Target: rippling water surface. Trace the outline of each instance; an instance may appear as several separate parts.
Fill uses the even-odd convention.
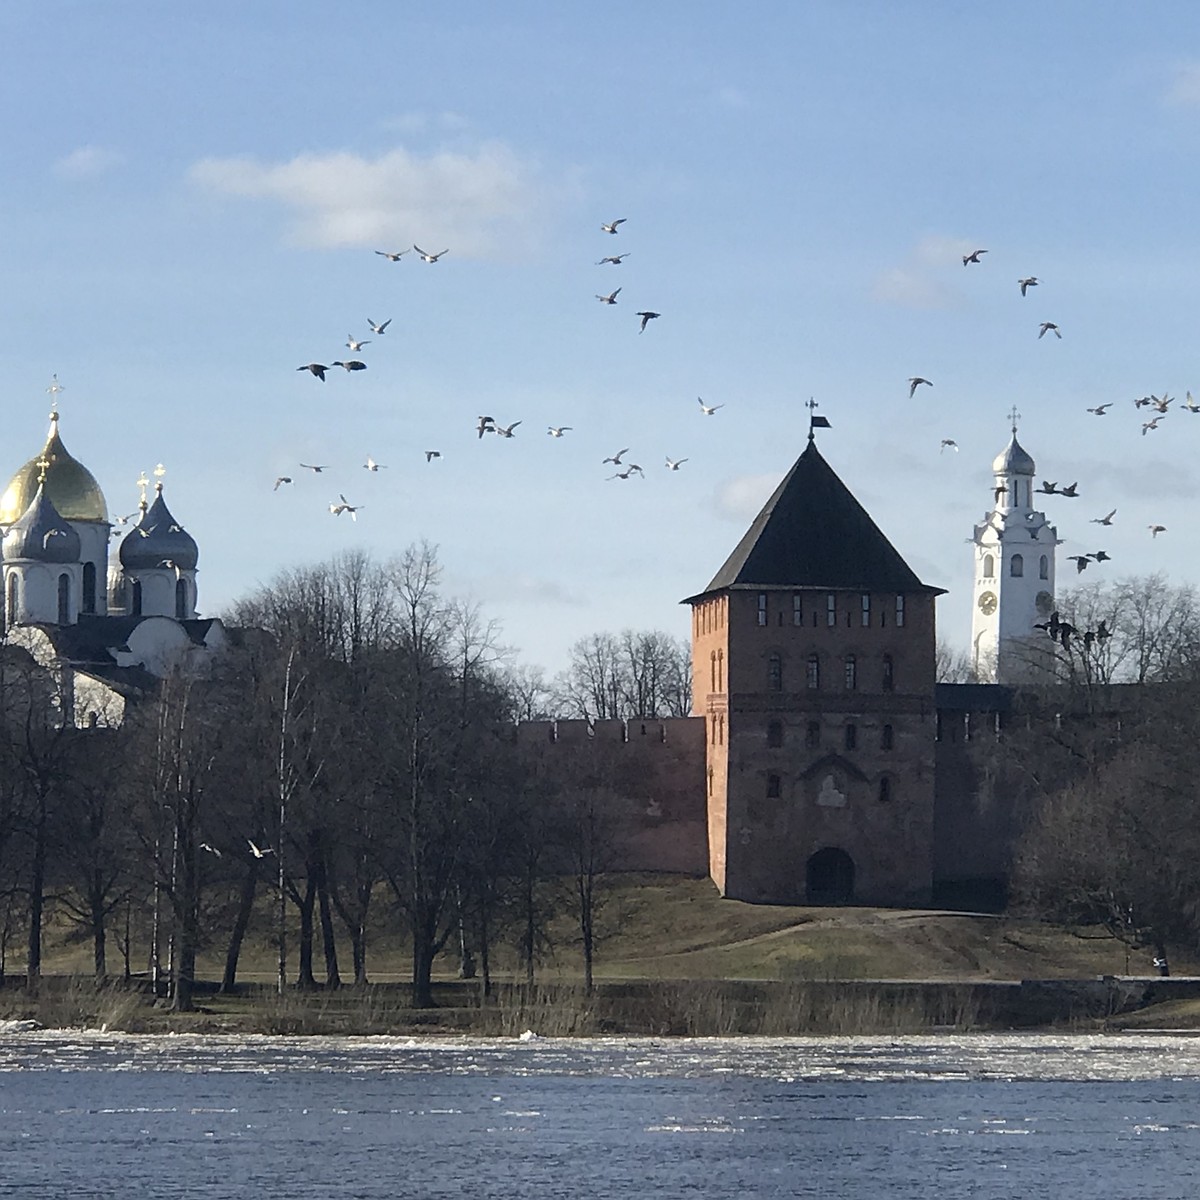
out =
[[[0,1034],[0,1195],[31,1198],[266,1197],[378,1198],[607,1197],[1053,1197],[1057,1200],[1192,1200],[1200,1195],[1200,1040],[1187,1037],[1050,1037],[1002,1036],[812,1039],[421,1041],[402,1039],[327,1039],[146,1037],[54,1033]]]

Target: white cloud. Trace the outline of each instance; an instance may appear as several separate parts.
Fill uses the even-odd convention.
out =
[[[960,293],[941,278],[944,268],[953,265],[962,268],[962,257],[980,247],[977,243],[942,235],[927,235],[918,241],[904,262],[881,272],[875,279],[872,289],[872,298],[879,302],[920,309],[946,309],[954,307],[960,302]]]
[[[755,518],[780,481],[778,474],[756,474],[737,477],[720,485],[714,498],[715,510],[724,518],[742,523]]]
[[[1200,106],[1200,63],[1193,62],[1177,67],[1166,93],[1167,103],[1182,106]]]
[[[471,152],[442,151],[420,156],[399,147],[372,159],[348,152],[301,155],[282,163],[264,163],[251,157],[209,158],[195,163],[188,174],[196,184],[230,195],[275,201],[291,213],[289,236],[300,244],[317,247],[401,247],[417,242],[433,253],[449,246],[456,257],[488,257],[532,239],[539,193],[533,168],[502,143],[491,142]]]
[[[78,180],[96,177],[120,165],[125,161],[124,156],[114,151],[92,145],[88,145],[78,148],[54,163],[54,172],[63,179]]]

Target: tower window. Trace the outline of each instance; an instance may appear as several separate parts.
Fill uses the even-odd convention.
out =
[[[884,654],[882,662],[882,690],[885,692],[891,692],[894,688],[894,666],[892,657]]]
[[[188,584],[186,579],[180,578],[176,580],[175,599],[176,619],[182,621],[187,619],[188,613]]]
[[[820,721],[812,720],[807,723],[805,741],[806,747],[810,749],[816,748],[820,746],[821,738],[821,730]]]
[[[991,553],[984,555],[983,564],[983,577],[987,579],[993,578],[995,572],[994,557]]]
[[[718,691],[717,684],[716,651],[710,652],[710,691],[714,693]]]
[[[773,720],[767,724],[767,746],[770,748],[780,748],[783,744],[783,726],[781,721]]]
[[[893,726],[889,724],[882,725],[880,744],[881,749],[885,751],[890,751],[893,749],[894,739]]]
[[[768,622],[768,612],[767,608],[768,600],[766,593],[759,593],[757,601],[757,624],[760,626],[766,626]]]
[[[803,625],[802,593],[793,593],[793,625],[798,627]]]
[[[768,774],[766,784],[766,795],[768,799],[777,799],[781,797],[782,788],[781,785],[781,777],[777,774]]]
[[[856,659],[854,655],[847,655],[844,660],[844,681],[846,690],[855,690],[857,685],[857,678]]]
[[[1039,578],[1042,580],[1048,580],[1048,557],[1045,555],[1041,555],[1039,561]]]
[[[895,625],[899,628],[905,626],[905,598],[903,594],[897,594],[895,600]]]
[[[806,669],[806,685],[808,689],[813,690],[818,689],[820,685],[820,673],[819,660],[817,654],[812,654],[807,658]]]
[[[871,598],[869,594],[862,594],[861,599],[861,626],[865,628],[870,626],[871,616]]]
[[[725,692],[724,681],[724,672],[723,649],[719,649],[716,656],[717,658],[717,692]]]
[[[1010,564],[1010,575],[1013,577],[1023,577],[1023,556],[1020,554],[1013,554]]]
[[[826,611],[826,623],[828,627],[834,627],[836,624],[836,595],[832,593],[827,594]]]
[[[90,561],[83,564],[81,606],[84,613],[93,614],[96,610],[96,565]]]
[[[70,623],[70,576],[64,572],[58,579],[58,624],[65,625]]]
[[[847,751],[854,751],[857,747],[857,728],[855,724],[847,724],[844,728],[844,749]]]
[[[19,613],[19,576],[14,572],[8,576],[7,601],[7,624],[11,626],[17,624]]]
[[[782,690],[783,680],[783,667],[781,655],[774,653],[768,658],[768,690],[778,692]]]
[[[130,606],[130,615],[139,617],[142,613],[142,584],[140,580],[134,580],[132,584]]]
[[[878,798],[881,803],[886,803],[891,801],[892,797],[892,786],[890,777],[884,776],[880,778],[878,785]]]

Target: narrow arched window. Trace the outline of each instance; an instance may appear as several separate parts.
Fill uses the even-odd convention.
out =
[[[808,689],[813,690],[818,689],[820,685],[820,674],[819,659],[816,654],[812,654],[807,658],[806,669],[806,685]]]
[[[61,625],[66,625],[70,623],[70,576],[66,573],[61,573],[58,579],[57,594],[57,622]]]
[[[175,614],[178,621],[186,620],[188,616],[188,582],[183,578],[179,578],[176,583],[175,594]]]
[[[776,799],[781,797],[781,777],[777,774],[768,774],[766,784],[766,794],[768,799]]]
[[[96,565],[91,561],[83,563],[81,609],[84,613],[93,614],[96,610]]]
[[[130,615],[139,616],[142,614],[142,585],[140,580],[134,580],[131,588]]]
[[[880,778],[878,786],[878,798],[881,803],[886,803],[891,801],[892,797],[892,786],[890,778],[887,775]]]
[[[1023,556],[1020,554],[1013,554],[1010,564],[1010,575],[1013,577],[1023,577]]]
[[[7,593],[7,622],[9,626],[17,625],[19,613],[19,578],[15,572],[9,575]]]
[[[854,655],[847,655],[844,659],[844,680],[846,690],[855,690],[857,685],[857,676],[856,659]]]
[[[783,727],[782,722],[775,720],[770,720],[767,726],[767,746],[770,748],[780,748],[783,744]]]
[[[724,660],[723,649],[717,650],[717,692],[725,692],[724,667]]]
[[[892,657],[884,654],[882,662],[882,690],[885,692],[891,692],[894,688],[894,666]]]
[[[1041,555],[1039,561],[1039,578],[1042,580],[1048,580],[1048,557],[1045,555]]]
[[[803,625],[803,617],[802,594],[798,592],[793,594],[793,625],[798,627]]]
[[[757,624],[760,626],[766,626],[768,622],[768,599],[766,593],[759,593],[757,603]]]
[[[781,655],[774,653],[769,656],[768,663],[768,690],[777,692],[782,690],[783,684],[783,667]]]
[[[710,652],[710,691],[714,693],[718,691],[717,684],[716,657],[716,651]]]
[[[807,722],[805,743],[806,747],[811,749],[819,747],[821,742],[821,726],[819,721],[814,720]]]
[[[847,751],[854,751],[857,747],[857,728],[855,724],[847,724],[844,728],[844,749]]]
[[[893,726],[890,724],[885,724],[882,728],[881,733],[880,746],[882,750],[889,751],[893,749],[894,739]]]
[[[995,566],[994,565],[994,556],[991,554],[985,554],[983,561],[983,577],[989,579],[994,577]]]

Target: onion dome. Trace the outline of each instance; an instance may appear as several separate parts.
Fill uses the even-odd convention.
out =
[[[6,561],[29,560],[60,564],[80,562],[81,553],[80,536],[60,514],[47,495],[44,486],[39,486],[29,507],[9,528],[3,539],[3,556]]]
[[[1021,447],[1017,440],[1014,432],[1009,444],[1002,453],[995,458],[992,468],[993,473],[997,475],[1009,475],[1016,474],[1033,476],[1036,471],[1035,463],[1031,456]]]
[[[196,542],[175,520],[163,500],[161,483],[156,485],[157,497],[143,514],[140,521],[121,542],[119,556],[122,567],[131,570],[147,569],[168,566],[181,570],[195,570],[198,560],[198,548]]]
[[[15,521],[30,508],[44,475],[44,492],[59,516],[68,521],[83,521],[108,522],[108,508],[101,489],[90,471],[68,453],[58,433],[58,413],[54,411],[46,444],[40,454],[26,463],[14,476],[0,499],[0,524],[7,525]]]

